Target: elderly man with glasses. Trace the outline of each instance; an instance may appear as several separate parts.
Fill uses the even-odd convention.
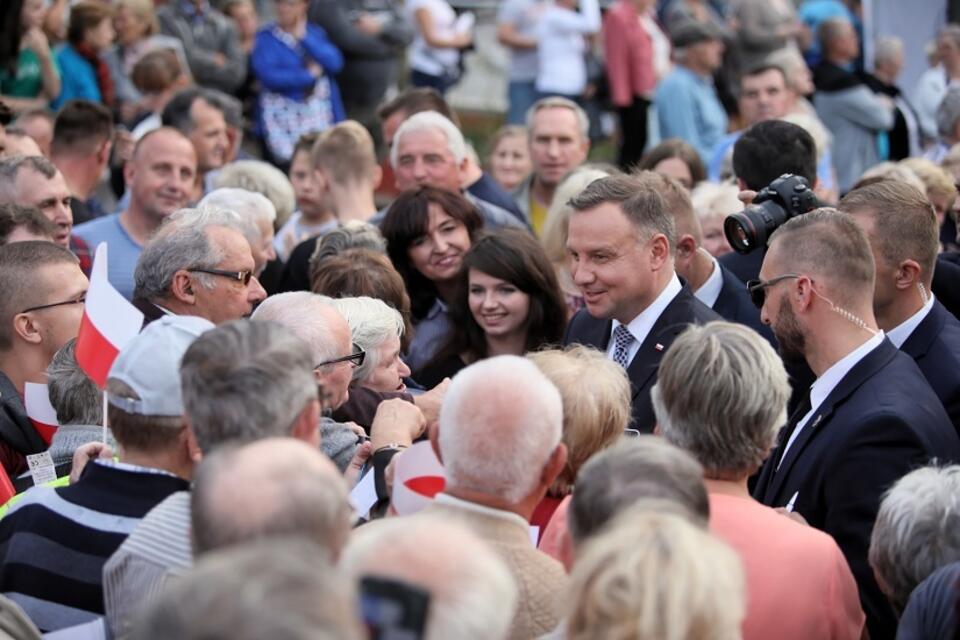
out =
[[[25,241],[0,247],[0,369],[0,463],[11,478],[27,469],[25,456],[45,451],[47,445],[27,419],[22,399],[25,382],[45,382],[44,372],[58,349],[77,335],[83,311],[83,301],[89,284],[75,256],[66,249],[51,242]]]
[[[134,276],[135,281],[134,304],[143,311],[148,323],[166,314],[199,316],[218,324],[248,316],[256,305],[267,296],[255,275],[255,263],[248,237],[257,233],[252,222],[232,211],[212,208],[182,209],[171,214],[168,220],[148,242],[138,260]]]

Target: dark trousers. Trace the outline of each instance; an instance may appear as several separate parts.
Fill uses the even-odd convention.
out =
[[[643,154],[647,141],[648,112],[651,102],[643,98],[635,96],[632,104],[626,107],[621,107],[617,109],[619,116],[621,138],[617,162],[622,169],[628,170],[638,163]]]

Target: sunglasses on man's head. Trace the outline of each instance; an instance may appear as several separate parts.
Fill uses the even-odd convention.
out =
[[[757,309],[762,309],[765,303],[766,291],[767,288],[785,280],[800,277],[800,274],[785,274],[766,281],[758,279],[752,279],[746,282],[747,290],[753,303]]]

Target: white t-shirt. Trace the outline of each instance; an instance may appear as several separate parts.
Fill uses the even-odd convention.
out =
[[[537,90],[544,93],[554,93],[569,96],[579,96],[585,90],[587,82],[587,73],[585,57],[585,36],[597,32],[600,27],[600,14],[597,0],[582,0],[581,5],[582,13],[553,5],[545,10],[536,31],[539,38],[538,57],[539,68],[536,83]]]
[[[409,48],[409,64],[411,69],[435,76],[442,76],[456,71],[459,60],[459,50],[452,48],[436,48],[428,45],[418,27],[415,15],[417,10],[426,9],[432,18],[434,34],[441,38],[452,38],[455,34],[456,14],[446,0],[410,0],[406,6],[407,16],[414,28],[415,36]]]

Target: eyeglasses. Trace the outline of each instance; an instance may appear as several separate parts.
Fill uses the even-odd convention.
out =
[[[75,299],[52,303],[31,307],[23,310],[19,313],[25,313],[67,305],[78,304],[84,304],[86,299],[85,294],[79,298]]]
[[[343,357],[321,362],[315,366],[315,370],[321,367],[342,362],[350,362],[353,367],[360,367],[364,362],[366,353],[357,345],[353,343],[353,353]]]
[[[766,288],[770,287],[780,282],[788,279],[799,278],[800,274],[791,273],[782,275],[771,279],[767,281],[756,279],[749,280],[746,284],[747,290],[754,305],[760,310],[764,306],[766,294]]]
[[[204,273],[229,278],[241,282],[244,286],[248,286],[253,276],[253,271],[250,270],[234,271],[216,269],[196,268],[192,268],[186,269],[186,271]]]

